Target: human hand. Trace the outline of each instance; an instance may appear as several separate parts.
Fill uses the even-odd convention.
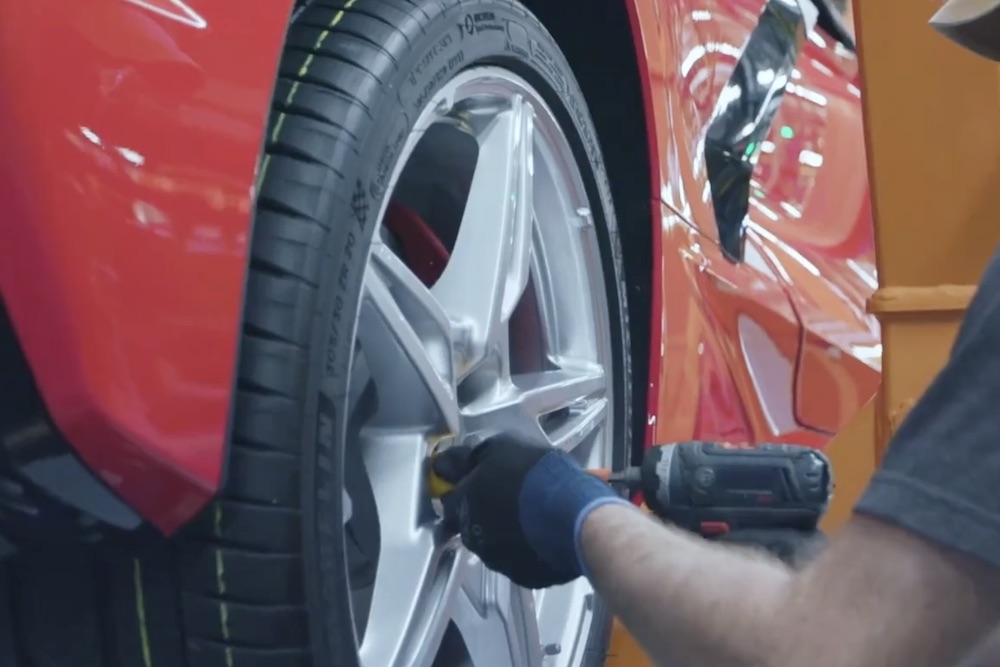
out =
[[[446,525],[460,534],[463,544],[480,558],[487,567],[508,577],[516,584],[529,588],[544,588],[569,582],[583,574],[584,570],[579,544],[579,530],[583,518],[598,506],[612,502],[628,503],[609,486],[587,473],[565,451],[523,441],[511,436],[497,436],[477,446],[462,445],[448,448],[435,457],[432,464],[437,475],[455,487],[442,497]]]

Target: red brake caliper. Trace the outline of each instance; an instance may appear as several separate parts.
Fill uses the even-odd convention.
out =
[[[429,225],[414,211],[395,202],[391,202],[385,215],[384,224],[400,243],[404,262],[427,287],[432,286],[442,274],[449,257],[449,252]]]

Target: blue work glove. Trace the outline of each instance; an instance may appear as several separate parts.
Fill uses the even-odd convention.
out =
[[[586,573],[580,543],[580,533],[584,518],[596,508],[609,503],[630,504],[608,485],[586,472],[564,451],[545,446],[526,443],[510,436],[499,436],[475,447],[464,445],[450,448],[435,457],[432,464],[437,475],[454,485],[454,489],[442,497],[446,525],[460,534],[465,547],[480,557],[487,567],[506,576],[519,586],[536,589],[567,583]]]

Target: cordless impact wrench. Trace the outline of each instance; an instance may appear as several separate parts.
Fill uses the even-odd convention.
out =
[[[646,506],[658,518],[707,538],[759,546],[790,562],[808,560],[823,544],[817,528],[832,495],[833,483],[830,463],[825,455],[811,447],[783,444],[736,445],[716,442],[686,441],[655,446],[646,451],[642,464],[619,471],[592,469],[587,471],[615,486],[641,492]],[[439,497],[450,490],[450,485],[430,471],[431,496]]]
[[[813,448],[783,444],[735,445],[714,442],[688,441],[652,447],[646,453],[641,465],[620,471],[596,470],[589,471],[611,484],[642,492],[645,504],[654,515],[687,530],[711,537],[737,531],[777,529],[788,529],[809,533],[815,531],[832,495],[833,482],[830,464],[826,456]]]

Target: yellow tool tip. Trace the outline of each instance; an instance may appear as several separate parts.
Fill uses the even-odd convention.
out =
[[[432,471],[429,474],[428,484],[429,492],[432,498],[439,498],[448,493],[453,489],[453,485],[443,479]]]
[[[453,485],[442,478],[433,471],[433,461],[438,452],[438,445],[450,436],[446,435],[436,439],[432,446],[432,450],[428,464],[428,489],[431,497],[437,499],[448,493],[453,489]]]
[[[453,438],[459,434],[450,432],[432,436],[426,440],[430,443],[431,452],[430,461],[427,467],[427,489],[430,493],[432,498],[439,498],[452,490],[455,487],[450,483],[440,478],[434,471],[434,457],[438,455],[441,443]]]

